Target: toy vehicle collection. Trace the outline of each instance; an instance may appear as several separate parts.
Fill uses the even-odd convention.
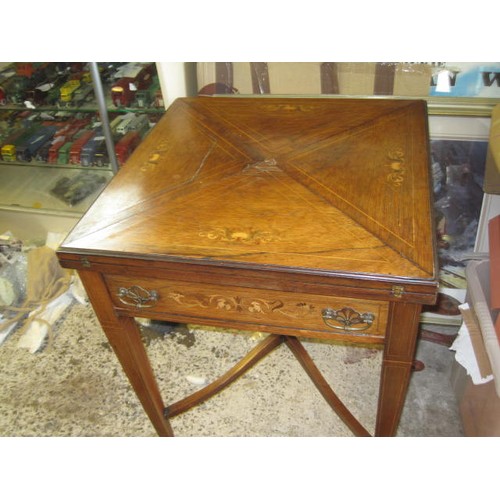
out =
[[[78,167],[105,167],[110,165],[108,152],[98,113],[84,107],[97,108],[90,73],[85,63],[12,63],[0,70],[0,161],[8,163],[25,163],[80,166]],[[115,155],[120,165],[124,163],[159,117],[151,108],[158,108],[161,114],[163,105],[155,63],[99,63],[101,80],[107,87],[106,97],[110,111],[110,128],[115,147]],[[126,107],[140,108],[139,113],[131,113]]]
[[[131,125],[135,117],[135,114],[131,113],[130,113],[123,118],[117,126],[116,129],[116,134],[119,135],[125,135],[130,129],[131,131]]]
[[[80,106],[84,103],[89,100],[93,97],[93,89],[92,84],[88,83],[82,83],[74,92],[72,101],[75,106]]]
[[[108,165],[109,165],[109,157],[107,149],[107,146],[105,142],[101,143],[96,150],[94,157],[94,164],[98,167],[104,167]]]
[[[2,157],[3,161],[13,162],[17,160],[17,148],[23,145],[36,131],[36,127],[31,127],[33,128],[24,129],[20,135],[16,136],[14,140],[10,141],[2,146]]]
[[[15,161],[16,157],[15,146],[15,142],[20,136],[26,132],[24,128],[19,128],[15,130],[7,137],[2,142],[0,152],[1,150],[1,157],[4,162],[10,161]]]
[[[69,163],[69,155],[72,144],[72,142],[70,141],[64,144],[59,148],[58,153],[57,160],[57,164],[62,165],[70,164]]]
[[[96,151],[101,145],[105,143],[105,137],[103,134],[102,129],[96,129],[92,137],[86,142],[82,148],[79,161],[82,166],[91,166],[95,164],[95,155]]]
[[[147,116],[142,114],[139,115],[136,115],[132,120],[129,125],[129,130],[136,131],[137,131],[142,138],[149,129],[149,120]]]
[[[53,126],[42,126],[33,134],[32,134],[23,142],[17,147],[17,161],[22,162],[30,162],[37,152],[45,143],[51,139],[56,132],[57,128]]]
[[[60,91],[60,101],[65,104],[69,103],[72,99],[74,93],[80,86],[80,81],[75,79],[69,80],[61,86]]]
[[[134,100],[137,91],[143,91],[149,88],[153,80],[154,64],[150,63],[143,64],[137,63],[129,63],[116,72],[120,77],[116,83],[111,87],[111,93],[112,103],[117,107],[126,107],[131,105]]]
[[[73,142],[70,150],[69,159],[69,164],[80,164],[80,159],[82,150],[86,143],[94,136],[95,132],[94,130],[84,130],[82,134]]]
[[[122,139],[117,143],[115,147],[116,157],[120,166],[124,164],[131,154],[141,141],[141,137],[138,131],[132,130],[124,135]]]

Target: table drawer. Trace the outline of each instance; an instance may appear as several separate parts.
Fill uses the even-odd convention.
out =
[[[388,310],[387,302],[332,296],[286,292],[271,290],[188,282],[160,279],[136,279],[128,277],[108,275],[106,280],[113,302],[118,308],[133,311],[135,316],[148,315],[147,311],[185,318],[190,322],[199,322],[203,325],[203,319],[210,319],[235,322],[250,326],[266,325],[327,333],[346,334],[353,336],[384,336],[387,322]]]

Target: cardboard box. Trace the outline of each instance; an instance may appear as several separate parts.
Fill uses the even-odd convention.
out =
[[[467,286],[467,291],[466,300],[474,314],[480,331],[483,343],[491,368],[494,377],[496,393],[500,399],[500,344],[495,331],[494,324],[496,316],[491,307],[490,296],[490,261],[489,260],[475,261],[469,262],[466,268]]]
[[[463,427],[464,435],[468,437],[496,437],[500,436],[500,400],[496,393],[494,381],[479,385],[475,385],[463,366],[456,362],[452,366],[450,381],[459,404],[459,410]]]
[[[488,226],[489,240],[490,264],[490,306],[492,313],[493,321],[494,319],[496,334],[500,344],[500,215],[499,215],[490,219]]]
[[[465,435],[471,437],[500,437],[500,399],[496,393],[494,381],[479,385],[474,385],[470,377],[467,377],[462,396],[460,400],[459,407]]]
[[[500,436],[500,345],[494,327],[495,314],[491,307],[490,294],[490,259],[479,261],[470,261],[466,268],[467,286],[466,302],[470,307],[471,314],[464,316],[464,320],[467,324],[478,363],[482,376],[493,374],[493,380],[484,384],[475,385],[464,369],[457,364],[452,372],[452,381],[457,397],[465,435],[477,437]]]

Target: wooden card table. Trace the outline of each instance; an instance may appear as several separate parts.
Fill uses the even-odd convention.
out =
[[[329,404],[357,436],[369,434],[332,391],[300,342],[300,338],[329,339],[356,344],[377,345],[384,349],[375,435],[390,436],[396,432],[411,372],[421,307],[435,302],[437,294],[436,248],[434,239],[426,105],[424,101],[374,99],[195,97],[176,100],[79,222],[57,252],[62,266],[77,269],[102,327],[159,436],[173,436],[170,419],[220,391],[282,342],[287,344]],[[270,334],[228,373],[187,398],[166,406],[149,362],[135,317],[265,332]]]

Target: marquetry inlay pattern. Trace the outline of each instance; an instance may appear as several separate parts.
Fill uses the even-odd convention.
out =
[[[259,245],[279,240],[280,236],[276,232],[272,232],[241,228],[215,228],[207,230],[200,231],[199,236],[203,238],[207,238],[210,240],[232,243],[241,243],[251,245]]]
[[[291,350],[325,400],[355,435],[366,436],[370,433],[343,404],[308,353],[302,338],[383,348],[375,435],[395,435],[411,373],[422,304],[434,304],[438,290],[426,106],[425,101],[396,99],[281,98],[227,97],[178,98],[169,108],[71,232],[57,253],[64,267],[77,269],[108,340],[159,436],[173,436],[169,420],[218,393],[283,343]],[[148,357],[135,317],[265,333],[265,338],[217,380],[174,403],[164,396]],[[355,378],[343,383],[362,384]]]
[[[170,113],[149,133],[149,149],[138,148],[133,159],[138,167],[132,174],[125,168],[119,180],[113,183],[117,191],[124,182],[129,186],[127,193],[117,197],[111,214],[94,222],[91,239],[112,253],[117,234],[132,233],[126,245],[130,253],[140,253],[153,225],[168,238],[151,241],[152,252],[190,258],[223,257],[229,261],[266,263],[378,273],[395,272],[399,275],[416,274],[423,277],[433,273],[429,234],[421,231],[420,219],[431,219],[430,203],[416,202],[415,193],[426,192],[425,178],[416,174],[415,165],[427,162],[427,151],[415,145],[426,124],[413,121],[413,108],[420,106],[412,101],[373,102],[361,109],[356,100],[347,100],[338,105],[334,102],[312,99],[291,101],[278,99],[254,101],[250,99],[187,99],[176,101]],[[90,243],[82,227],[74,232],[76,246]],[[102,208],[99,199],[89,214]],[[147,214],[149,223],[145,225],[141,214]],[[169,128],[169,134],[161,133],[164,126]],[[348,252],[348,248],[366,250]],[[254,107],[258,112],[247,113]],[[168,175],[168,183],[161,182]]]
[[[282,300],[268,300],[256,297],[245,297],[237,295],[225,295],[213,294],[205,295],[196,293],[188,294],[173,290],[167,293],[168,298],[183,306],[206,309],[213,308],[226,311],[245,312],[257,315],[278,314],[292,318],[300,318],[317,311],[317,308],[312,304],[304,302],[298,302],[286,303]]]
[[[387,179],[391,185],[395,188],[400,188],[405,178],[406,171],[405,160],[405,156],[402,150],[397,149],[390,152],[387,155],[389,161],[387,165],[391,172],[387,175]]]

